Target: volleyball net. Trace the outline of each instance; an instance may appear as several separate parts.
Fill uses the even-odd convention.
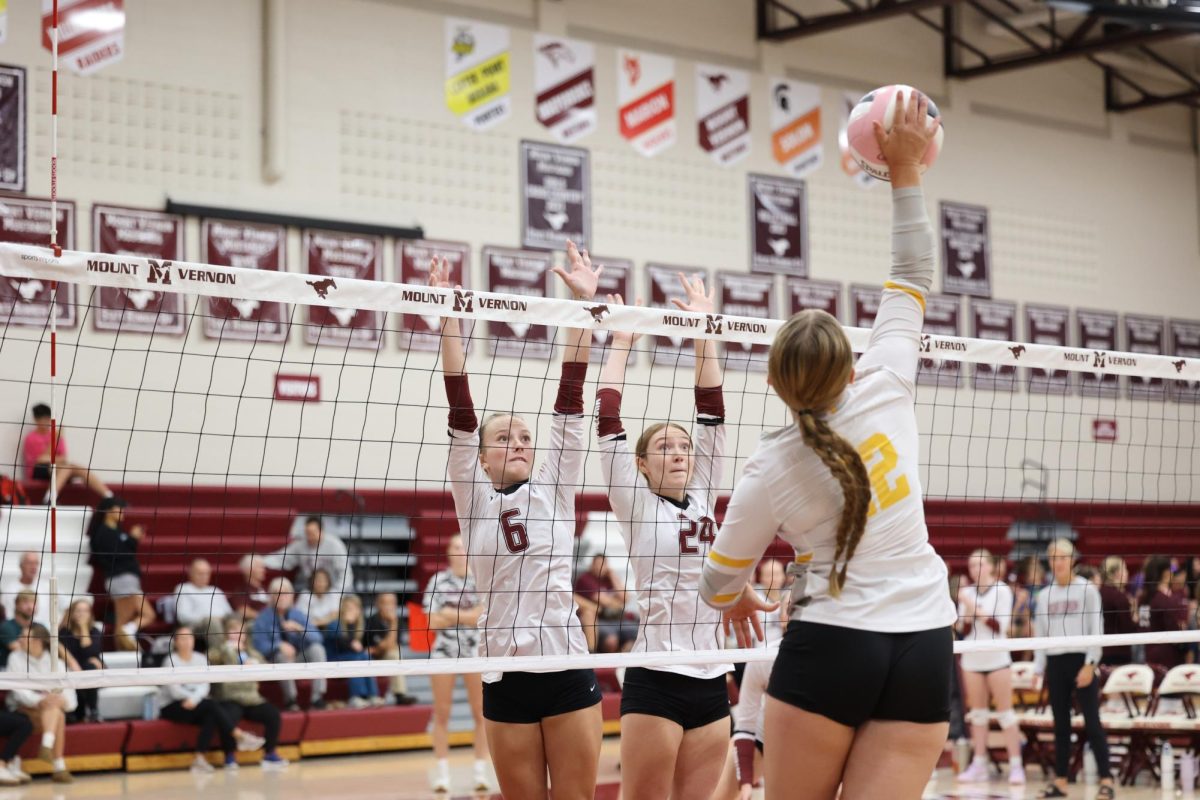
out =
[[[572,581],[596,571],[580,597],[625,591],[619,602],[600,603],[593,649],[645,626],[675,623],[637,617],[638,598],[651,589],[638,584],[616,519],[607,506],[593,416],[596,380],[615,331],[642,333],[624,380],[622,416],[631,440],[652,423],[672,420],[692,430],[695,414],[692,340],[717,340],[723,375],[726,464],[718,486],[718,517],[761,433],[790,423],[789,414],[765,383],[766,352],[782,321],[739,315],[736,291],[711,315],[668,308],[665,288],[658,307],[426,286],[72,251],[0,243],[0,277],[5,285],[0,352],[4,441],[11,444],[0,471],[24,477],[30,406],[53,399],[55,432],[70,444],[65,459],[85,465],[131,501],[124,527],[140,522],[147,530],[138,547],[144,603],[158,603],[160,622],[138,636],[150,651],[191,590],[206,599],[209,648],[218,640],[225,606],[191,571],[199,558],[235,607],[246,557],[259,557],[268,571],[258,588],[272,608],[271,577],[305,571],[305,520],[318,518],[324,536],[344,541],[329,588],[295,601],[367,632],[384,595],[399,595],[400,658],[222,666],[113,669],[32,675],[0,673],[0,688],[129,685],[722,663],[769,659],[764,648],[555,653],[507,658],[425,657],[436,642],[423,601],[433,575],[446,568],[446,543],[458,527],[448,489],[447,403],[438,352],[442,319],[459,318],[478,412],[518,414],[531,426],[537,462],[547,458],[566,327],[592,330],[592,363],[584,390],[586,425],[583,476],[568,489],[577,496]],[[933,323],[923,338],[915,401],[921,437],[921,479],[931,540],[950,566],[954,594],[973,553],[987,549],[992,573],[1014,586],[1014,609],[1000,623],[1013,639],[956,641],[956,651],[1031,651],[1062,646],[1170,644],[1182,655],[1200,639],[1188,606],[1200,580],[1199,426],[1200,359],[943,335]],[[1127,634],[1028,638],[1036,593],[1048,581],[1043,556],[1051,540],[1073,540],[1083,565],[1101,570],[1108,555],[1126,562],[1128,577],[1109,576],[1145,599]],[[94,595],[98,614],[113,608],[102,577],[112,561],[93,552],[86,532],[94,512],[53,499],[50,506],[0,507],[0,578],[16,577],[25,551],[53,557],[58,594],[73,598]],[[1164,588],[1182,617],[1167,631],[1149,579],[1151,555],[1168,557]],[[530,286],[550,287],[550,258],[510,263]],[[477,595],[517,592],[520,603],[545,602],[544,587],[478,586]],[[660,555],[650,572],[676,569],[679,551]],[[846,328],[857,353],[867,345],[869,329]],[[787,562],[793,554],[778,540],[765,558]],[[327,643],[315,620],[305,632],[313,643]],[[359,623],[341,601],[360,597]],[[63,604],[41,618],[58,625]],[[37,602],[51,602],[39,576]],[[56,285],[54,304],[36,302]]]

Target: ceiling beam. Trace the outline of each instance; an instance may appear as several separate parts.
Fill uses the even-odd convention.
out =
[[[804,17],[782,0],[757,0],[759,38],[776,41],[785,41],[815,35],[939,7],[954,3],[958,0],[879,0],[873,5],[857,10]],[[796,20],[793,24],[777,27],[771,25],[773,14],[777,11],[782,12]]]

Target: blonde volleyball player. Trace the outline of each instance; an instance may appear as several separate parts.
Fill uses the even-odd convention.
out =
[[[636,336],[614,331],[611,352],[602,370],[598,395],[598,428],[601,465],[610,503],[634,568],[640,626],[632,653],[721,649],[721,613],[703,604],[698,593],[704,560],[716,535],[715,510],[716,490],[722,475],[725,442],[722,378],[715,341],[697,339],[695,375],[696,437],[677,424],[657,423],[645,429],[631,450],[621,420],[621,398],[628,355]],[[621,734],[622,795],[626,800],[708,798],[719,778],[729,737],[729,704],[725,678],[732,664],[626,669],[622,689]],[[673,301],[682,310],[712,314],[715,306],[701,279],[689,280],[680,275],[687,301]]]
[[[830,800],[841,790],[844,800],[919,799],[945,743],[948,727],[955,606],[945,590],[948,572],[929,542],[923,511],[914,392],[925,295],[932,287],[935,240],[921,193],[919,164],[933,136],[926,122],[926,99],[910,97],[889,134],[875,128],[893,183],[893,263],[866,351],[856,365],[850,343],[836,319],[821,311],[804,311],[793,316],[779,331],[769,354],[769,383],[794,414],[795,424],[764,435],[734,491],[722,528],[705,565],[702,592],[706,601],[721,609],[743,645],[762,632],[758,612],[772,607],[747,586],[755,565],[777,533],[796,548],[814,551],[804,599],[793,590],[793,611],[770,679],[764,725],[766,797]]]
[[[450,451],[448,469],[454,503],[471,568],[482,591],[484,609],[477,623],[483,635],[479,651],[483,657],[554,656],[588,652],[572,593],[572,558],[575,536],[575,491],[581,480],[587,446],[587,422],[584,416],[583,393],[591,331],[569,330],[544,464],[535,474],[533,431],[519,415],[492,415],[479,426],[471,399],[458,320],[448,318],[443,325],[441,349],[449,412]],[[483,674],[483,708],[487,738],[503,796],[515,798],[548,798],[547,773],[555,800],[565,798],[593,800],[601,739],[600,695],[592,669],[578,669],[540,673],[514,672]],[[593,269],[588,255],[569,246],[570,271],[554,268],[578,300],[592,299],[601,268]],[[448,269],[445,261],[431,265],[430,285],[448,289]]]
[[[989,709],[994,702],[996,718],[1003,734],[1010,764],[1009,781],[1015,785],[1025,784],[1025,778],[1017,719],[1012,707],[1011,656],[1008,651],[963,653],[961,657],[963,684],[968,711],[965,717],[971,728],[974,753],[973,762],[956,778],[961,782],[985,782],[989,780],[989,756],[987,743],[991,716]],[[968,557],[968,573],[971,583],[961,588],[958,595],[960,632],[964,641],[986,641],[1006,639],[1015,601],[1012,590],[995,575],[994,559],[987,549],[978,549]]]

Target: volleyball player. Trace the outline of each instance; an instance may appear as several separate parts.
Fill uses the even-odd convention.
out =
[[[636,335],[613,331],[611,352],[602,370],[598,395],[598,429],[601,464],[610,502],[634,569],[640,625],[632,653],[721,649],[721,613],[703,603],[698,594],[704,559],[716,535],[715,492],[722,475],[725,441],[722,377],[715,341],[695,340],[695,370],[696,438],[678,424],[660,422],[645,428],[631,451],[621,420],[621,398],[628,356]],[[725,676],[733,665],[721,664],[627,668],[624,675],[621,704],[621,746],[622,796],[628,800],[671,798],[708,798],[720,775],[729,736],[729,707]],[[713,297],[700,278],[690,281],[680,274],[687,301],[672,301],[683,311],[713,313]]]
[[[702,589],[705,600],[723,610],[741,645],[762,632],[758,612],[772,607],[747,585],[757,562],[777,533],[796,548],[813,551],[805,598],[793,592],[793,611],[770,679],[764,723],[766,797],[833,799],[841,786],[844,800],[919,799],[947,737],[955,607],[947,592],[947,568],[930,545],[923,512],[914,394],[925,298],[933,279],[934,239],[922,196],[919,163],[932,139],[925,97],[909,97],[890,132],[874,131],[891,170],[893,194],[892,264],[867,349],[856,365],[847,335],[831,315],[810,309],[796,314],[780,329],[769,354],[768,382],[792,412],[796,424],[765,434],[735,489],[723,525],[705,565]]]
[[[1015,785],[1025,784],[1025,779],[1017,717],[1012,708],[1011,654],[1007,651],[994,652],[968,652],[961,655],[961,666],[967,709],[966,720],[970,726],[974,755],[972,762],[957,778],[960,782],[986,782],[989,778],[989,753],[987,744],[990,727],[990,706],[995,704],[997,721],[1002,732],[1009,759],[1009,783]],[[995,575],[995,562],[989,551],[979,548],[968,557],[968,573],[971,583],[960,588],[958,596],[960,633],[965,641],[989,641],[1006,639],[1015,599],[1011,589]]]
[[[592,332],[570,330],[550,430],[550,443],[541,469],[534,474],[533,431],[519,415],[495,414],[478,424],[470,393],[458,320],[447,318],[442,329],[441,350],[449,410],[449,480],[462,535],[477,585],[484,588],[480,654],[485,657],[556,656],[588,651],[572,592],[572,558],[575,536],[575,490],[580,483],[588,442],[582,394]],[[591,668],[540,673],[486,673],[482,676],[485,729],[503,796],[515,798],[547,798],[547,770],[555,799],[565,798],[593,799],[602,732],[601,695]],[[569,246],[570,271],[554,268],[578,300],[593,298],[601,268],[593,269],[589,257]],[[448,289],[448,271],[445,260],[431,264],[430,285]]]

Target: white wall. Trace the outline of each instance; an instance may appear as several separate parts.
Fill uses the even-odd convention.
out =
[[[262,13],[251,0],[130,0],[125,60],[90,79],[63,77],[60,108],[60,194],[80,202],[79,243],[91,243],[87,210],[94,201],[160,208],[165,199],[398,225],[421,224],[429,237],[465,240],[474,246],[518,244],[517,142],[548,137],[533,119],[530,49],[534,30],[596,41],[599,128],[580,144],[592,152],[594,252],[717,269],[746,269],[745,172],[774,172],[767,139],[766,74],[783,74],[824,84],[826,166],[809,180],[813,277],[879,284],[888,268],[888,193],[856,189],[839,171],[835,138],[841,92],[899,80],[924,87],[940,101],[947,130],[946,151],[927,182],[927,197],[983,204],[991,208],[996,297],[1195,318],[1200,276],[1196,162],[1187,112],[1172,108],[1124,116],[1104,114],[1101,73],[1085,63],[1071,63],[962,83],[942,79],[940,38],[912,20],[901,19],[781,45],[758,44],[750,0],[565,0],[461,0],[457,2],[287,0],[286,7],[287,78],[284,177],[271,185],[262,181]],[[431,357],[399,351],[389,334],[380,354],[309,348],[294,328],[287,346],[222,344],[218,353],[195,324],[185,340],[95,333],[89,320],[60,344],[67,388],[62,415],[75,456],[127,481],[336,485],[440,486],[444,463],[443,398]],[[1057,470],[1053,491],[1063,497],[1198,500],[1195,407],[1069,398],[1062,417],[1029,415],[1025,408],[1055,408],[1053,399],[922,388],[930,495],[1020,496],[1019,463],[1028,454]],[[452,117],[443,102],[442,12],[512,24],[513,117],[489,133],[473,133]],[[677,56],[679,143],[655,160],[639,157],[616,133],[615,47],[624,43]],[[734,169],[718,168],[695,146],[691,63],[698,59],[755,70],[752,103],[753,155]],[[39,331],[8,329],[0,343],[0,462],[11,462],[29,403],[48,397]],[[36,3],[10,3],[10,30],[0,60],[31,69],[31,195],[48,186],[48,57],[38,44]],[[494,408],[544,409],[554,391],[546,364],[487,359],[480,348],[474,360],[477,400]],[[657,387],[628,392],[630,418],[690,415],[689,376],[640,367],[630,381]],[[735,375],[726,382],[741,455],[749,453],[762,424],[783,419],[777,404],[767,406],[760,375]],[[316,406],[269,402],[275,371],[320,373],[326,401]],[[1090,445],[1093,416],[1123,419],[1121,444]],[[289,242],[289,268],[302,269],[298,231]],[[195,220],[188,227],[188,257],[199,257]],[[389,247],[384,275],[395,275]]]

